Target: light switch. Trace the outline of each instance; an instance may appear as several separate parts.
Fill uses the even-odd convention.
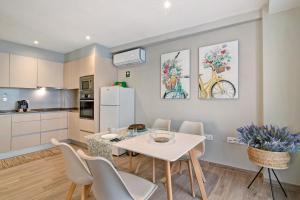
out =
[[[126,78],[129,78],[130,76],[130,71],[126,71]]]

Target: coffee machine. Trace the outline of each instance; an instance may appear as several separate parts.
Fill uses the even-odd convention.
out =
[[[17,112],[25,112],[29,111],[29,104],[27,100],[19,100],[21,101],[17,101]]]

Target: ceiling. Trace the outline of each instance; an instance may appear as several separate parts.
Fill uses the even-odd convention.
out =
[[[269,0],[269,13],[273,14],[279,12],[287,10],[298,7],[300,6],[300,0]]]
[[[180,30],[225,18],[253,11],[258,10],[268,1],[266,0],[169,0],[172,4],[170,9],[166,10],[163,5],[165,0],[20,0],[0,0],[0,39],[11,41],[28,45],[35,46],[32,41],[37,40],[39,41],[38,47],[64,53],[77,49],[92,43],[98,43],[108,47],[113,47],[140,40]],[[85,35],[90,35],[91,39],[89,41],[85,39]]]

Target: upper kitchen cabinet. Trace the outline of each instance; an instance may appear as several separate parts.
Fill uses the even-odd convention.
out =
[[[37,66],[37,59],[32,57],[21,56],[19,55],[11,54],[10,59],[10,87],[25,88],[36,88],[37,86],[37,75],[38,71]]]
[[[0,53],[0,87],[9,87],[9,54],[7,53]]]
[[[63,72],[64,80],[64,88],[69,89],[79,89],[79,66],[78,61],[71,61],[64,64],[64,74]]]
[[[38,87],[49,87],[56,88],[60,89],[63,88],[64,68],[62,63],[55,62],[46,60],[38,59]]]
[[[95,74],[95,55],[93,54],[89,56],[81,59],[77,61],[79,66],[79,75],[80,77],[84,76],[93,75]]]

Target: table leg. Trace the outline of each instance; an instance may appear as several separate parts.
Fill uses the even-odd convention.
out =
[[[129,170],[131,173],[133,169],[132,164],[132,152],[130,151],[128,151],[129,155]]]
[[[189,151],[189,153],[192,163],[195,173],[196,177],[201,193],[202,198],[203,200],[207,200],[207,195],[205,189],[205,187],[203,181],[202,175],[202,171],[199,161],[198,161],[194,150],[193,149]]]
[[[152,174],[153,178],[152,176],[152,182],[155,183],[156,179],[156,173],[155,169],[156,171],[155,166],[155,158],[151,158],[153,159],[152,162],[152,171],[153,169]]]
[[[166,171],[167,187],[167,199],[169,200],[173,200],[172,191],[172,186],[171,175],[170,162],[168,161],[166,161]]]

